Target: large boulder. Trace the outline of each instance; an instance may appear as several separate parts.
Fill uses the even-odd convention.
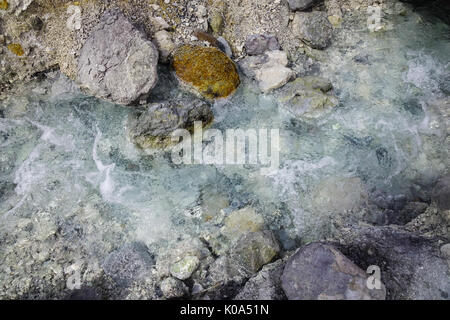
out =
[[[329,92],[332,88],[331,83],[325,79],[319,77],[309,76],[298,78],[287,84],[281,89],[277,93],[278,100],[282,106],[296,117],[301,118],[316,118],[328,113],[338,104],[338,98]]]
[[[149,104],[142,110],[138,110],[130,116],[128,125],[129,129],[129,133],[131,140],[143,149],[148,149],[159,148],[164,149],[172,144],[171,135],[176,129],[185,129],[192,130],[195,121],[201,121],[203,126],[212,122],[213,118],[213,114],[208,104],[198,99],[176,99],[158,103]]]
[[[177,77],[183,86],[193,90],[193,92],[198,94],[205,98],[210,99],[224,98],[232,94],[236,89],[240,83],[240,81],[235,64],[228,56],[217,48],[186,45],[175,50],[173,54],[173,66]]]
[[[127,105],[145,97],[157,82],[157,74],[158,52],[152,42],[145,38],[145,35],[134,27],[123,14],[116,10],[108,10],[103,14],[97,27],[91,34],[81,49],[78,64],[77,81],[82,88],[86,89],[93,95],[117,103]]]
[[[287,260],[285,268],[282,275],[282,287],[288,299],[293,300],[360,300],[383,300],[385,297],[385,290],[381,284],[381,289],[369,289],[367,285],[367,274],[357,266],[333,246],[319,243],[311,243],[301,248]]]
[[[311,47],[317,49],[324,49],[328,47],[331,43],[332,37],[332,26],[330,23],[326,12],[318,11],[312,12],[297,12],[294,17],[292,24],[292,32],[299,38]]]

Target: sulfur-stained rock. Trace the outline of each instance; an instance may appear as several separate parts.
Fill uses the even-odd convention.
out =
[[[177,49],[173,55],[173,65],[176,75],[182,84],[194,90],[195,92],[208,99],[224,98],[232,94],[236,89],[240,83],[239,76],[235,65],[229,57],[221,51],[215,48],[186,45]]]

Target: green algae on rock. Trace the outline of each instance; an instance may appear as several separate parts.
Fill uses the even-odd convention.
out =
[[[239,76],[235,65],[231,59],[221,51],[215,48],[186,45],[179,48],[174,52],[173,61],[173,67],[178,78],[185,84],[194,89],[202,96],[208,99],[224,98],[233,93],[240,83]]]

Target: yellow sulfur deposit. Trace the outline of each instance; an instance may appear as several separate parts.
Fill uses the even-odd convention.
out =
[[[16,43],[12,43],[7,46],[9,50],[18,56],[20,56],[24,55],[24,51],[21,45]]]

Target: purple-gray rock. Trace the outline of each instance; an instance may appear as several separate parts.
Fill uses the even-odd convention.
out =
[[[108,10],[102,16],[98,25],[86,41],[81,50],[78,65],[77,83],[93,95],[117,103],[127,105],[145,97],[155,85],[157,80],[158,51],[151,41],[145,38],[144,34],[138,30],[117,10]]]
[[[246,51],[248,55],[258,55],[262,54],[266,51],[278,50],[280,47],[278,42],[275,36],[271,35],[249,35],[245,41],[245,45]]]
[[[382,300],[386,297],[384,287],[381,283],[380,289],[369,289],[366,282],[368,275],[340,252],[334,246],[320,243],[312,243],[298,249],[287,261],[281,278],[282,282],[282,287],[288,299],[293,300],[363,300]]]
[[[432,199],[437,205],[440,210],[450,210],[450,174],[439,179],[435,186],[434,187],[432,193]]]

